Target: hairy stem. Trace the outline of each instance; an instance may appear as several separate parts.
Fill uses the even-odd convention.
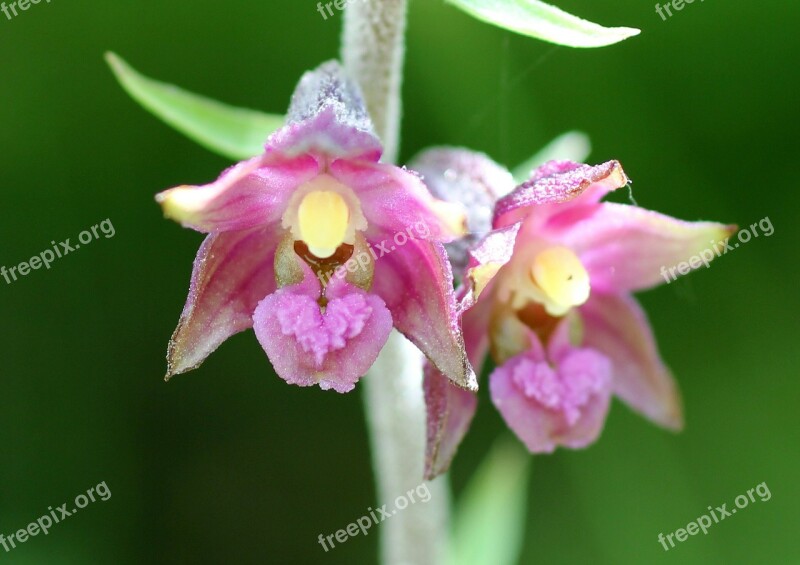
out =
[[[381,523],[381,562],[385,565],[433,565],[443,563],[448,531],[449,491],[445,475],[426,484],[431,497],[417,496],[427,488],[423,484],[425,417],[421,372],[422,358],[417,348],[394,330],[387,343],[370,372],[363,381],[366,391],[365,400],[380,504],[386,503],[391,509],[397,497],[415,488],[417,502],[398,512],[391,519]]]
[[[384,146],[384,162],[394,162],[397,157],[401,111],[401,89],[407,4],[406,0],[354,0],[349,3],[344,13],[344,29],[342,39],[342,61],[350,76],[358,81],[363,91],[371,117]]]
[[[381,524],[381,562],[385,565],[435,565],[443,562],[448,530],[449,492],[444,476],[423,486],[426,414],[422,389],[422,357],[419,350],[394,330],[364,382],[367,422],[370,432],[379,502],[392,508],[397,497],[419,487],[423,492],[426,485],[430,493],[428,500],[416,496],[416,501]],[[357,0],[349,3],[346,9],[342,42],[342,59],[346,70],[361,86],[370,114],[384,146],[384,162],[396,162],[399,145],[402,69],[404,53],[404,38],[407,4],[406,0]]]

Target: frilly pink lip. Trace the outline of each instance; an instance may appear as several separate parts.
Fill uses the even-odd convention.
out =
[[[574,449],[584,447],[595,441],[602,429],[609,406],[611,395],[612,369],[610,361],[596,350],[571,348],[562,353],[557,363],[540,356],[533,349],[510,359],[491,374],[489,383],[492,400],[509,426],[532,453],[551,452],[560,444]]]
[[[551,335],[540,327],[548,342],[541,344],[535,332],[514,337],[509,344],[529,348],[507,358],[490,376],[490,395],[509,426],[532,452],[548,452],[560,445],[573,448],[588,446],[601,432],[612,393],[653,422],[668,429],[681,429],[683,419],[679,388],[660,357],[647,317],[630,293],[662,283],[661,267],[680,263],[728,236],[736,227],[712,222],[685,222],[635,206],[600,202],[606,194],[630,182],[617,160],[593,166],[566,161],[551,161],[534,171],[530,179],[496,202],[492,230],[471,248],[460,292],[464,333],[469,360],[480,367],[488,353],[491,323],[495,316],[517,315],[498,303],[501,293],[493,292],[497,281],[511,273],[530,271],[531,254],[555,246],[571,251],[587,272],[590,285],[588,300],[565,315],[575,319],[580,330],[571,338],[563,321]],[[456,389],[429,366],[426,370],[426,399],[428,403],[428,479],[445,470],[466,432],[475,409],[474,398],[462,398]],[[526,326],[518,321],[508,331],[522,332]]]
[[[167,216],[190,228],[209,234],[195,261],[188,300],[168,350],[168,377],[195,368],[228,337],[251,326],[281,377],[299,386],[314,384],[342,392],[352,389],[357,379],[368,371],[393,325],[415,343],[451,381],[464,388],[477,389],[475,376],[465,354],[450,268],[441,245],[462,234],[463,214],[459,208],[434,199],[418,176],[400,167],[379,163],[382,150],[359,90],[337,62],[328,62],[303,76],[293,96],[285,126],[268,138],[264,154],[231,167],[212,183],[199,186],[181,186],[162,192],[156,198]],[[317,300],[320,284],[306,272],[301,282],[278,289],[274,264],[278,246],[288,232],[283,217],[298,188],[316,179],[323,174],[350,189],[365,219],[358,229],[367,246],[375,246],[416,224],[425,223],[425,233],[377,261],[374,276],[362,289],[338,280],[326,285],[324,309]]]
[[[319,385],[323,390],[332,389],[343,394],[353,389],[358,379],[367,372],[385,343],[392,328],[392,318],[382,299],[349,284],[345,280],[334,277],[326,288],[327,304],[324,309],[319,306],[320,283],[310,269],[306,268],[305,280],[301,283],[279,289],[262,300],[257,307],[253,316],[255,333],[279,376],[289,383],[304,386]]]

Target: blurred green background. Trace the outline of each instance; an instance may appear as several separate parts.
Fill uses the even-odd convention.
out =
[[[12,551],[0,553],[0,562],[40,564],[131,563],[375,563],[378,536],[359,536],[325,554],[315,540],[354,520],[376,501],[360,393],[343,395],[288,386],[274,375],[252,332],[240,334],[222,346],[199,370],[163,383],[165,349],[186,297],[191,263],[202,236],[163,219],[152,195],[169,185],[210,182],[229,163],[190,142],[141,110],[120,90],[101,56],[113,49],[143,73],[234,104],[282,113],[300,73],[337,54],[342,16],[322,20],[313,0],[146,2],[55,1],[36,5],[9,22],[0,14],[0,143],[0,265],[12,266],[109,217],[117,232],[9,285],[0,279],[2,382],[0,389],[0,533],[11,534],[54,507],[104,480],[113,494]],[[686,432],[676,436],[660,431],[615,402],[602,440],[588,450],[537,457],[532,465],[527,535],[521,563],[800,563],[800,543],[796,535],[800,497],[800,446],[797,323],[797,165],[800,106],[797,102],[800,10],[795,2],[755,3],[742,0],[695,2],[665,22],[655,12],[653,2],[561,0],[558,6],[602,24],[641,27],[642,35],[610,48],[570,51],[481,24],[439,0],[411,2],[404,95],[403,160],[431,144],[465,145],[486,152],[507,165],[516,165],[564,130],[582,129],[593,139],[593,163],[617,157],[632,180],[638,204],[686,219],[710,219],[747,225],[769,216],[775,234],[753,240],[699,272],[642,296],[666,359],[682,384],[687,416]],[[457,496],[504,426],[483,388],[479,413],[450,473]],[[656,539],[766,480],[773,499],[757,503],[666,553]]]

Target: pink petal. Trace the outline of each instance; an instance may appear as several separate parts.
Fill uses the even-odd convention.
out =
[[[341,393],[352,390],[359,378],[369,370],[386,341],[392,327],[391,315],[380,298],[338,279],[333,279],[326,289],[327,305],[323,313],[318,303],[321,285],[309,268],[303,265],[306,276],[301,283],[280,289],[260,302],[253,316],[255,333],[279,376],[289,383],[304,386],[318,385],[324,390],[332,389]]]
[[[522,224],[518,223],[505,228],[491,231],[481,240],[469,250],[469,260],[463,283],[464,289],[462,303],[462,309],[467,310],[473,307],[474,303],[491,286],[492,282],[502,267],[511,260],[515,248],[517,235]]]
[[[267,142],[267,152],[290,156],[308,153],[334,158],[362,159],[376,163],[382,152],[382,147],[375,133],[360,90],[356,84],[346,76],[339,63],[335,61],[329,61],[304,74],[294,92],[287,116],[287,125],[273,134]]]
[[[447,245],[447,249],[455,270],[459,274],[466,267],[468,259],[468,250],[484,235],[490,231],[494,204],[498,198],[510,192],[515,185],[511,173],[484,154],[461,148],[435,147],[426,150],[417,156],[409,163],[409,167],[421,174],[426,185],[435,197],[445,201],[464,204],[467,211],[467,227],[469,232],[466,236]]]
[[[212,234],[206,237],[197,254],[192,273],[189,295],[178,325],[170,341],[167,358],[168,364],[167,378],[194,369],[227,338],[236,333],[251,327],[253,313],[259,301],[276,288],[273,261],[278,236],[269,228],[258,228],[253,230]]]
[[[242,230],[279,221],[293,190],[319,173],[319,166],[316,160],[309,155],[287,160],[265,157],[257,157],[228,168],[214,183],[200,186],[181,186],[164,191],[156,195],[156,200],[161,204],[166,216],[179,222],[183,225],[202,232],[216,232]]]
[[[610,358],[613,365],[614,393],[636,410],[659,425],[676,430],[682,428],[683,420],[681,400],[677,386],[671,374],[661,360],[651,329],[644,312],[631,296],[602,294],[593,292],[588,302],[579,309],[584,322],[584,345],[599,350]]]
[[[241,230],[274,222],[283,214],[289,197],[294,189],[323,171],[332,158],[364,159],[376,163],[382,151],[357,86],[346,78],[338,62],[329,62],[304,75],[295,91],[287,118],[287,124],[268,139],[265,155],[237,164],[226,171],[213,183],[200,186],[181,186],[159,193],[156,198],[163,208],[166,216],[196,230],[206,232]]]
[[[427,413],[426,478],[430,480],[448,469],[457,449],[467,432],[477,406],[477,397],[475,393],[458,387],[433,366],[430,361],[426,361],[424,371],[424,388]],[[482,367],[489,347],[488,328],[491,305],[487,300],[477,304],[464,313],[462,324],[466,351],[471,364],[476,367]]]
[[[380,233],[393,235],[405,232],[420,238],[447,242],[463,235],[466,222],[463,205],[443,202],[433,198],[419,177],[401,168],[391,165],[345,160],[337,160],[330,164],[330,174],[342,183],[354,190],[359,197],[363,212],[370,225],[367,238],[373,239]]]
[[[267,146],[267,153],[289,156],[312,154],[328,158],[362,159],[367,162],[378,162],[382,152],[382,147],[373,133],[357,129],[343,122],[342,115],[343,107],[327,105],[319,109],[318,114],[302,121],[288,123],[269,138]]]
[[[592,291],[611,292],[633,291],[648,288],[668,281],[669,276],[668,269],[691,259],[694,267],[701,266],[701,253],[709,261],[715,257],[714,244],[725,239],[734,231],[736,227],[712,222],[687,222],[634,206],[610,203],[602,203],[592,215],[575,224],[562,235],[561,242],[577,253],[590,275]],[[721,253],[724,246],[717,244]]]
[[[424,392],[427,411],[427,435],[425,473],[425,479],[431,480],[448,469],[457,449],[468,429],[477,407],[477,397],[475,393],[463,389],[455,385],[429,363],[426,363],[424,381]]]
[[[500,265],[504,265],[510,261],[513,255],[518,233],[522,223],[516,223],[504,228],[491,231],[469,251],[472,259],[470,262],[470,267],[486,265],[492,263]]]
[[[384,300],[392,315],[395,327],[422,351],[438,369],[457,385],[470,390],[477,390],[477,380],[465,352],[463,339],[459,324],[459,313],[453,288],[452,271],[443,245],[437,242],[410,239],[403,245],[392,248],[384,255],[382,251],[375,262],[373,291]]]
[[[492,399],[507,424],[532,453],[552,452],[559,445],[574,448],[582,448],[594,442],[601,432],[610,403],[611,389],[611,365],[604,356],[590,349],[572,349],[553,367],[544,359],[540,358],[532,352],[526,352],[512,358],[493,372],[490,377],[490,391]]]
[[[479,369],[483,366],[489,347],[489,325],[492,312],[492,302],[485,300],[472,305],[466,310],[462,310],[462,331],[468,359],[471,365]]]
[[[563,206],[549,206],[572,201],[581,195],[579,202],[583,204],[596,203],[609,192],[627,184],[628,180],[618,161],[611,161],[595,166],[584,165],[568,161],[550,161],[534,171],[532,178],[515,189],[512,193],[498,201],[495,211],[494,227],[503,227],[519,221],[530,214],[545,220],[553,213],[563,210]]]

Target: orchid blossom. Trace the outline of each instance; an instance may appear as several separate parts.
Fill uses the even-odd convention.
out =
[[[460,294],[468,358],[478,368],[489,355],[497,365],[489,377],[490,397],[507,424],[532,453],[552,452],[556,447],[583,448],[599,438],[613,394],[659,426],[675,430],[682,428],[683,418],[678,387],[660,357],[646,316],[630,293],[652,287],[663,281],[658,271],[665,265],[674,265],[728,237],[736,227],[709,222],[685,222],[632,205],[600,202],[606,194],[629,183],[618,161],[591,166],[566,161],[551,161],[534,171],[530,179],[496,202],[491,231],[469,251],[469,260]],[[427,364],[425,380],[428,422],[427,476],[445,471],[468,427],[476,406],[476,395],[450,385],[433,365]],[[470,161],[462,152],[448,160],[446,153],[438,155],[440,166],[426,168],[438,196],[446,192],[444,178],[460,178],[464,187],[473,179],[485,179],[487,175],[476,173],[487,158],[477,155]],[[508,192],[508,179],[494,174],[502,182],[492,189],[498,195]],[[419,159],[420,163],[430,163],[430,155]]]
[[[379,494],[387,499],[417,483],[423,455],[423,415],[428,409],[428,477],[445,469],[474,412],[477,380],[471,366],[482,361],[490,343],[510,376],[491,379],[518,387],[509,392],[491,387],[512,427],[546,438],[531,445],[537,449],[553,435],[552,420],[579,429],[604,417],[612,376],[616,383],[617,362],[598,345],[575,342],[576,312],[597,298],[591,271],[581,272],[585,257],[533,222],[520,218],[505,226],[506,212],[495,218],[496,229],[476,246],[467,262],[467,252],[491,226],[491,204],[514,186],[512,175],[486,158],[476,162],[468,151],[456,168],[467,176],[462,186],[483,188],[455,199],[430,195],[449,183],[447,167],[439,184],[436,159],[420,164],[428,188],[417,173],[393,165],[399,143],[407,0],[348,3],[344,15],[341,56],[348,78],[336,62],[327,63],[302,77],[284,122],[282,116],[230,106],[145,77],[110,52],[106,58],[126,91],[147,109],[198,143],[229,158],[242,159],[255,155],[270,131],[263,154],[234,165],[209,185],[176,187],[156,195],[166,216],[207,235],[194,263],[188,300],[169,345],[167,378],[197,368],[226,338],[251,327],[279,376],[289,383],[347,392],[378,360],[366,385],[367,422],[371,433]],[[537,0],[524,3],[453,0],[453,5],[476,18],[514,32],[571,47],[601,47],[633,37],[638,29],[600,26]],[[449,512],[445,478],[432,483],[432,503],[410,508],[382,528],[382,557],[387,564],[443,562]],[[423,407],[418,353],[391,328],[395,327],[426,355]],[[448,255],[460,271],[468,270],[459,305]],[[533,262],[531,283],[514,273],[527,259]],[[474,231],[460,241],[467,218]],[[512,216],[536,201],[507,209]],[[579,195],[574,191],[560,199],[562,203]],[[567,272],[569,285],[558,279]],[[493,541],[492,529],[482,530]]]
[[[329,62],[303,76],[293,96],[285,126],[269,137],[264,154],[233,166],[210,185],[174,187],[157,195],[166,216],[207,235],[195,259],[188,300],[169,346],[167,377],[194,369],[229,336],[251,327],[279,376],[290,383],[348,392],[375,361],[393,326],[409,338],[447,378],[462,387],[476,389],[476,380],[464,352],[450,267],[443,244],[463,233],[464,221],[462,207],[434,199],[418,176],[400,167],[379,163],[382,150],[356,85],[347,79],[337,62]],[[385,243],[406,230],[413,236],[387,251]],[[427,226],[415,234],[407,228],[414,225]]]

